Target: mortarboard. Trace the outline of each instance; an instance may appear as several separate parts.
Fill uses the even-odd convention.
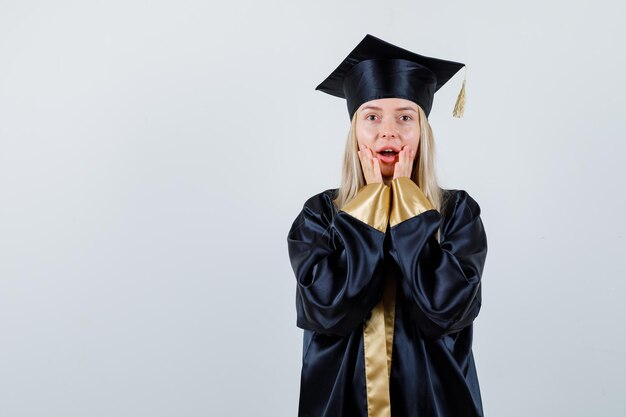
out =
[[[414,102],[420,106],[428,117],[432,106],[435,93],[466,64],[420,55],[389,43],[368,33],[342,62],[316,89],[334,96],[346,99],[350,120],[360,105],[368,101],[381,98],[403,98]],[[464,109],[465,95],[465,78],[453,112],[454,117],[462,117]]]

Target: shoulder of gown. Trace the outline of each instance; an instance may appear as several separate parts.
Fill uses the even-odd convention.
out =
[[[442,200],[443,213],[442,220],[442,230],[444,234],[451,228],[459,227],[480,216],[481,209],[476,200],[464,189],[443,189]]]

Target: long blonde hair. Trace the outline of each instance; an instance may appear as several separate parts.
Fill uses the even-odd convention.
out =
[[[433,133],[427,117],[422,108],[418,104],[419,122],[421,132],[417,152],[412,171],[412,179],[420,188],[430,201],[436,210],[442,213],[443,201],[443,192],[437,181],[435,166],[435,146]],[[352,118],[344,153],[341,181],[337,196],[334,201],[336,208],[341,208],[355,196],[361,187],[366,185],[358,154],[358,144],[356,134],[356,126],[358,115],[358,110]],[[439,230],[436,237],[439,239]]]

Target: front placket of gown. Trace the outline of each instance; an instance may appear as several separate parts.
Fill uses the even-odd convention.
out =
[[[366,381],[368,412],[368,417],[391,417],[391,411],[389,383],[390,378],[395,312],[395,295],[396,283],[395,279],[391,274],[387,274],[383,296],[377,305],[373,308],[370,318],[365,322],[363,330],[364,350]]]
[[[372,309],[370,317],[364,322],[363,331],[363,339],[366,382],[367,410],[368,417],[390,417],[391,413],[389,385],[393,339],[396,282],[394,278],[387,273],[383,296],[376,306]],[[362,187],[354,198],[340,210],[346,212],[384,233],[388,230],[391,201],[390,200],[390,187],[382,183],[373,183]]]
[[[363,328],[364,351],[367,397],[368,417],[391,417],[390,390],[390,380],[395,314],[397,277],[387,272],[383,296],[376,306],[372,309],[370,318],[365,321]],[[342,210],[365,222],[384,233],[389,228],[424,212],[435,208],[413,180],[407,177],[399,177],[392,180],[391,188],[381,183],[369,184],[361,188],[358,194]],[[390,201],[390,188],[392,196]]]

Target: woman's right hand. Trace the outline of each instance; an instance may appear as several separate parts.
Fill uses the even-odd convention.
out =
[[[362,170],[367,184],[378,183],[382,183],[383,181],[379,160],[375,156],[372,150],[365,145],[359,144],[359,149],[358,153],[361,164]]]

